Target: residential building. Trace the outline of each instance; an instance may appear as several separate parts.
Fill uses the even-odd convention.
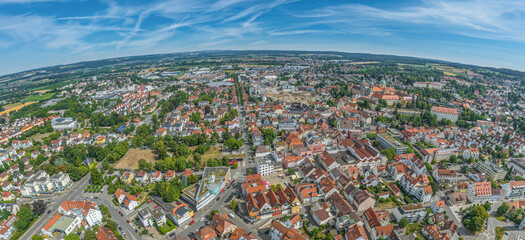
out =
[[[502,180],[505,176],[506,175],[506,171],[502,168],[493,162],[488,160],[486,161],[478,161],[475,167],[477,171],[484,173],[493,180],[496,181]]]
[[[127,194],[125,191],[119,188],[120,189],[117,189],[114,195],[115,198],[119,204],[124,204],[126,208],[130,210],[134,210],[138,205],[138,202],[137,202],[135,197],[132,195]]]
[[[489,182],[474,182],[476,183],[471,183],[468,185],[468,189],[466,195],[468,200],[473,203],[483,203],[487,201],[491,202],[493,201],[493,197],[491,183]]]
[[[211,226],[213,226],[219,237],[222,237],[232,232],[236,229],[237,226],[231,222],[230,221],[227,214],[223,212],[222,216],[221,214],[215,214],[212,219],[211,222]]]
[[[408,221],[413,223],[418,222],[424,218],[427,213],[427,212],[424,207],[420,204],[407,204],[409,205],[404,205],[396,207],[394,211],[394,216],[398,222],[403,218],[406,218]]]
[[[99,227],[96,237],[97,240],[118,240],[118,239],[115,235],[112,230],[106,227]]]
[[[146,228],[152,227],[154,224],[153,220],[152,219],[152,215],[151,210],[147,207],[143,208],[138,211],[138,218],[142,225]]]
[[[458,120],[459,114],[458,110],[457,109],[444,107],[433,106],[431,109],[431,114],[435,116],[436,116],[436,120],[439,121],[442,119],[446,119],[452,121],[450,122],[455,122]]]
[[[63,215],[74,215],[80,218],[81,220],[86,222],[89,227],[92,227],[96,225],[102,225],[102,220],[103,218],[102,213],[99,209],[97,203],[87,200],[83,201],[70,201],[66,200],[58,207],[58,212]]]
[[[218,239],[218,237],[215,231],[212,227],[208,226],[205,227],[199,230],[195,233],[197,239],[200,240],[211,240]]]
[[[5,219],[0,222],[0,239],[5,240],[10,239],[12,234],[15,230],[15,228],[14,224],[18,218],[16,215],[12,215]]]
[[[513,198],[523,198],[521,197],[525,196],[525,181],[511,181],[502,185],[501,184],[501,189],[505,190],[506,198],[512,199]]]
[[[306,235],[302,234],[299,230],[292,228],[288,228],[278,221],[273,221],[270,227],[269,231],[270,239],[273,240],[307,240],[310,238]]]
[[[346,230],[345,240],[368,240],[368,238],[364,228],[358,224],[354,224]]]
[[[45,171],[41,170],[30,177],[24,184],[21,191],[23,197],[34,197],[43,194],[51,194],[58,191],[62,191],[71,185],[72,181],[67,173],[59,172],[50,177]]]

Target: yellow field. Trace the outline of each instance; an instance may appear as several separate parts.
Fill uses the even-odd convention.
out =
[[[222,154],[221,147],[217,146],[212,146],[208,151],[201,155],[201,158],[203,163],[211,159],[218,158],[216,159],[222,158]],[[188,148],[192,151],[196,150],[196,146]]]
[[[363,61],[365,62],[352,62],[347,64],[358,65],[371,64],[375,64],[380,62],[374,61],[365,61],[367,62]]]
[[[138,163],[140,159],[145,159],[147,163],[148,162],[150,163],[154,163],[155,159],[155,153],[151,150],[129,149],[129,150],[123,157],[114,167],[116,169],[129,169],[134,170],[138,169]]]
[[[457,76],[457,74],[451,72],[443,71],[443,73],[447,76]]]
[[[39,93],[43,94],[47,92],[51,91],[51,89],[46,89],[48,90],[42,90],[34,91],[35,93]]]
[[[0,115],[8,114],[13,111],[17,111],[22,108],[29,105],[36,103],[39,103],[35,101],[33,102],[28,102],[21,104],[23,103],[17,103],[4,106],[5,111],[0,112]]]

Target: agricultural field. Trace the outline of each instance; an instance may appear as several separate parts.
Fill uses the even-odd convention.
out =
[[[46,94],[39,95],[35,95],[29,96],[23,100],[21,101],[25,102],[29,102],[40,101],[47,100],[53,97],[56,93],[44,93]]]
[[[0,115],[8,114],[13,111],[17,111],[22,108],[29,105],[36,103],[39,103],[35,101],[30,101],[32,102],[19,103],[21,102],[17,103],[11,104],[4,106],[4,111],[0,112]]]
[[[138,168],[140,158],[141,159],[145,159],[147,162],[152,163],[155,161],[155,153],[151,150],[130,149],[124,156],[114,167],[116,169],[126,169],[137,170]]]

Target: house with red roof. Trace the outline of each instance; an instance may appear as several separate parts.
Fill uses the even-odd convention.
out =
[[[0,239],[10,239],[10,238],[12,234],[15,230],[15,228],[14,224],[18,218],[17,217],[16,215],[12,215],[5,219],[0,222]]]
[[[119,188],[115,193],[114,196],[117,201],[120,204],[124,204],[128,210],[133,210],[138,206],[138,202],[137,202],[135,197],[126,193],[125,191]]]

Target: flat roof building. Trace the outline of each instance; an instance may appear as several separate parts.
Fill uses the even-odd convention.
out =
[[[384,148],[393,148],[396,150],[396,154],[402,154],[406,152],[407,148],[407,146],[401,142],[393,138],[393,137],[386,133],[382,133],[377,135],[377,139],[380,145]]]
[[[195,210],[199,210],[208,204],[211,203],[222,190],[230,180],[230,167],[208,167],[204,169],[204,173],[201,179],[198,183],[192,185],[186,188],[182,192],[182,198],[195,207]]]

